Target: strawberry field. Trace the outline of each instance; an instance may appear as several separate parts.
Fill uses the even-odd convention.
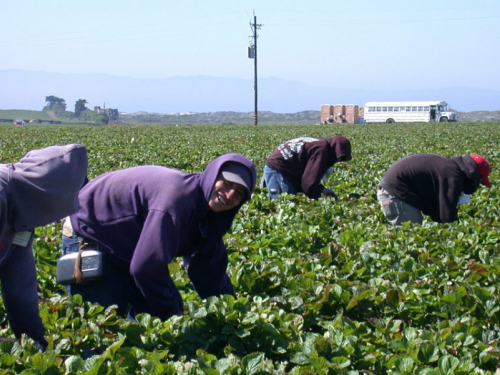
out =
[[[315,201],[302,196],[282,196],[271,202],[265,190],[257,189],[251,202],[242,208],[225,239],[229,254],[229,272],[237,297],[200,299],[194,291],[180,262],[168,266],[185,302],[185,314],[163,321],[143,313],[136,323],[116,316],[114,308],[83,303],[79,296],[67,297],[64,287],[55,283],[55,265],[60,253],[61,223],[56,223],[37,229],[34,249],[38,270],[40,307],[50,347],[42,354],[29,339],[0,342],[0,374],[394,374],[495,374],[500,363],[500,197],[497,183],[500,158],[500,122],[483,123],[350,125],[126,127],[49,126],[0,127],[0,163],[16,161],[29,150],[55,144],[83,143],[89,150],[89,179],[110,170],[148,164],[162,165],[190,172],[201,172],[212,159],[227,152],[240,152],[255,162],[259,180],[267,157],[280,142],[300,136],[323,137],[343,135],[351,139],[353,160],[338,165],[326,184],[338,194],[340,200],[320,199]],[[452,156],[476,153],[487,157],[492,168],[492,189],[481,187],[459,211],[459,222],[439,225],[427,220],[420,227],[409,224],[393,229],[382,214],[376,199],[376,185],[390,164],[405,155],[424,152]],[[0,337],[13,338],[3,306],[0,302]],[[102,354],[82,355],[99,346],[105,349]]]

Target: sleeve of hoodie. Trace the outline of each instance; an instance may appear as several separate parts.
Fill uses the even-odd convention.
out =
[[[439,218],[434,218],[432,219],[442,223],[450,223],[456,221],[458,218],[458,210],[457,206],[459,197],[461,194],[462,189],[460,185],[456,180],[452,179],[445,178],[440,182],[439,201]]]
[[[179,237],[180,227],[176,219],[163,212],[155,211],[149,211],[142,230],[141,235],[134,251],[130,266],[130,273],[142,294],[149,304],[154,314],[164,320],[173,315],[181,315],[183,311],[182,299],[169,273],[168,265],[176,255],[178,250],[180,241]]]
[[[303,192],[310,198],[315,199],[319,198],[325,187],[320,183],[323,176],[328,167],[326,164],[327,159],[327,155],[325,153],[318,150],[315,151],[309,158],[303,174],[301,183]]]
[[[9,322],[14,333],[17,338],[21,338],[21,334],[26,334],[36,341],[45,346],[47,345],[44,335],[45,332],[42,320],[39,314],[36,269],[32,249],[33,233],[28,245],[24,247],[13,245],[15,248],[0,273],[0,278],[2,286],[2,295]]]
[[[195,289],[201,298],[206,298],[212,296],[218,296],[224,294],[234,295],[233,287],[227,273],[228,258],[226,248],[221,237],[209,250],[201,251],[190,257],[184,257],[184,261],[187,265],[188,275]]]

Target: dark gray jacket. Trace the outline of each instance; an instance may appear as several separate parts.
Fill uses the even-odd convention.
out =
[[[458,213],[457,209],[458,199],[462,193],[471,194],[477,190],[480,180],[480,175],[476,164],[470,156],[461,156],[452,158],[430,154],[415,154],[403,158],[395,162],[386,172],[379,184],[392,195],[417,208],[437,222],[446,223],[456,221]]]

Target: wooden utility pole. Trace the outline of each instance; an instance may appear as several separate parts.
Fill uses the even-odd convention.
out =
[[[257,31],[263,25],[257,24],[257,19],[254,13],[254,19],[253,23],[249,23],[252,30],[253,45],[249,46],[249,53],[248,57],[254,59],[254,94],[255,92],[254,101],[254,125],[258,125],[258,91],[257,68],[257,40],[258,36]]]

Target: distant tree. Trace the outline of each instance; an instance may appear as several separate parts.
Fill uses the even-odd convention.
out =
[[[103,124],[107,124],[109,123],[109,119],[108,116],[101,114],[99,114],[97,119],[96,122],[99,123]]]
[[[45,100],[47,104],[48,102],[49,107],[53,107],[52,106],[57,104],[61,106],[65,111],[66,107],[66,104],[64,99],[56,97],[51,95],[52,96],[46,96]]]
[[[87,102],[85,99],[80,99],[75,102],[75,115],[78,117],[84,111],[88,109],[86,106]]]

